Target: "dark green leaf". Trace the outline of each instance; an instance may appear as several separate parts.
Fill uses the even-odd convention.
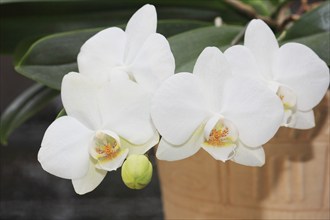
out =
[[[253,8],[254,8],[257,13],[257,14],[265,16],[269,16],[271,14],[273,5],[271,4],[269,0],[258,1],[254,0],[241,0],[242,3],[249,5]]]
[[[305,14],[288,29],[282,41],[287,42],[294,42],[301,43],[311,48],[322,59],[330,66],[330,55],[329,51],[330,47],[330,38],[329,34],[330,28],[330,1],[327,1],[318,7],[311,11]]]
[[[63,116],[67,115],[65,109],[64,108],[57,114],[56,119]]]
[[[4,112],[1,117],[0,130],[0,138],[1,144],[6,144],[8,138],[12,131],[38,112],[50,102],[54,98],[59,94],[59,92],[38,84],[36,84],[28,89],[24,92],[11,103]]]
[[[16,71],[31,79],[55,89],[60,89],[61,81],[64,75],[71,71],[77,71],[76,58],[82,44],[100,29],[95,30],[87,30],[53,35],[43,38],[36,42],[27,50],[23,56],[20,56],[22,52],[15,56],[16,63],[15,66]],[[20,49],[19,51],[24,51],[24,49]]]
[[[210,27],[202,28],[183,33],[169,38],[170,45],[176,60],[176,72],[181,72],[186,71],[191,72],[194,64],[198,56],[203,50],[206,47],[210,46],[214,46],[219,47],[222,51],[228,47],[231,43],[234,38],[239,34],[243,27],[237,26],[223,26],[219,28],[214,27]]]
[[[330,1],[327,1],[315,9],[305,14],[288,29],[284,40],[286,40],[303,37],[320,33],[330,31]]]
[[[31,79],[55,89],[60,89],[61,81],[64,75],[71,71],[77,71],[76,57],[79,52],[80,48],[84,42],[96,33],[102,29],[91,29],[68,32],[48,36],[39,40],[27,48],[25,45],[18,49],[15,58],[16,62],[15,67],[16,71]],[[160,21],[158,27],[158,32],[162,33],[167,37],[184,31],[208,25],[209,23],[196,21],[176,20],[169,20],[167,21]]]
[[[163,35],[167,38],[177,34],[185,32],[190,30],[199,28],[213,25],[213,23],[207,22],[198,21],[192,20],[160,20],[159,22],[158,20],[157,31],[157,32],[162,34]]]
[[[166,1],[158,0],[115,0],[107,1],[93,0],[86,1],[78,0],[76,1],[57,1],[23,2],[4,4],[0,4],[0,17],[1,21],[0,34],[1,52],[11,53],[19,42],[26,38],[35,37],[39,37],[60,32],[99,27],[107,27],[115,25],[127,23],[128,20],[135,11],[144,4],[147,3],[156,5],[159,19],[191,19],[211,22],[217,16],[221,16],[225,22],[244,24],[249,20],[223,1],[205,0],[202,1],[198,0],[170,0]]]

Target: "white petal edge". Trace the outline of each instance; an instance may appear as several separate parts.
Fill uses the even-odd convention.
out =
[[[151,109],[151,114],[153,122],[156,128],[166,141],[174,145],[181,145],[187,141],[202,122],[208,117],[210,113],[205,102],[205,98],[202,87],[201,87],[197,77],[189,73],[178,73],[166,80],[156,92],[152,100]]]
[[[174,74],[175,66],[175,62],[174,57],[171,51],[170,46],[166,38],[160,34],[155,33],[150,35],[146,40],[142,47],[139,51],[134,61],[131,65],[130,69],[131,73],[134,77],[135,81],[144,87],[151,92],[155,91],[160,86],[161,82],[169,77]]]
[[[105,177],[107,173],[107,171],[95,168],[95,165],[96,161],[93,161],[92,158],[90,159],[89,168],[87,173],[84,177],[77,179],[72,179],[72,183],[75,191],[77,194],[82,195],[92,191],[102,182]]]
[[[128,156],[129,155],[139,155],[144,154],[153,147],[157,144],[159,143],[159,136],[158,132],[155,132],[152,138],[145,143],[140,145],[136,145],[132,144],[126,140],[125,139],[121,139],[121,145],[124,149],[128,148],[129,150]]]
[[[260,167],[264,165],[265,163],[265,154],[264,150],[262,146],[260,146],[256,148],[250,148],[246,146],[242,143],[239,143],[237,148],[235,150],[235,155],[231,160],[234,162],[242,165],[256,167]]]
[[[112,83],[108,83],[104,93],[100,99],[104,101],[99,103],[104,124],[104,127],[114,131],[119,136],[136,145],[144,144],[151,139],[155,132],[155,128],[152,123],[150,115],[150,110],[151,94],[144,89],[139,85],[129,80],[123,80]]]
[[[201,147],[204,140],[204,125],[200,125],[192,135],[189,140],[185,143],[181,145],[173,145],[168,142],[163,138],[161,139],[157,149],[156,156],[159,160],[173,161],[180,160],[187,158],[193,155],[198,152]]]
[[[86,41],[81,48],[77,58],[79,72],[82,74],[87,75],[96,79],[102,81],[108,80],[111,69],[117,66],[123,65],[124,58],[124,54],[126,42],[126,33],[119,28],[113,27],[101,31],[96,34]]]
[[[276,37],[272,31],[265,22],[259,19],[253,19],[248,25],[245,34],[244,45],[250,49],[254,55],[260,70],[263,75],[267,78],[271,78],[272,76],[271,71],[271,67],[273,59],[275,53],[279,48]]]
[[[87,173],[89,165],[89,156],[88,149],[90,144],[91,144],[94,132],[86,128],[85,126],[75,119],[69,116],[63,116],[54,121],[47,129],[43,138],[40,149],[38,153],[38,160],[44,170],[56,176],[67,179],[80,178]]]
[[[313,110],[305,112],[299,111],[295,112],[294,115],[295,119],[295,123],[291,125],[292,124],[290,124],[287,126],[292,128],[299,129],[309,129],[315,127],[315,119]]]
[[[317,105],[321,101],[329,86],[329,69],[326,63],[317,56],[311,49],[304,45],[297,43],[287,43],[280,48],[276,54],[273,65],[274,80],[287,86],[295,92],[297,96],[297,108],[302,111],[308,111]]]
[[[146,4],[133,14],[133,15],[128,22],[126,28],[125,33],[126,31],[128,37],[127,42],[125,53],[125,63],[130,64],[134,59],[143,44],[150,34],[156,33],[157,23],[157,15],[156,10],[154,6],[149,4]]]
[[[258,147],[265,143],[273,137],[281,125],[284,114],[284,111],[282,103],[276,95],[263,84],[258,81],[245,77],[234,77],[225,84],[223,106],[219,113],[223,115],[226,118],[232,121],[238,130],[240,140],[250,147]]]

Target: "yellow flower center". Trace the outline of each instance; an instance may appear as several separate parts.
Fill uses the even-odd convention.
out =
[[[95,150],[99,155],[98,160],[102,161],[103,160],[110,160],[114,158],[119,155],[120,148],[117,144],[117,142],[116,141],[113,145],[109,144],[108,144],[104,146],[97,146],[96,145]]]
[[[117,157],[122,153],[122,150],[120,146],[119,137],[115,134],[111,132],[106,132],[98,131],[95,136],[94,138],[93,145],[90,151],[92,157],[100,162],[106,162],[112,160]]]
[[[205,127],[205,136],[206,140],[204,143],[205,145],[215,147],[221,147],[232,146],[236,141],[238,137],[238,133],[234,125],[230,121],[223,118],[219,118],[219,116],[215,116],[209,120]]]

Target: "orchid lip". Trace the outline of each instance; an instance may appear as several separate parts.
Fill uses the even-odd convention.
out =
[[[122,150],[120,142],[118,135],[113,132],[109,131],[97,131],[94,136],[93,143],[90,149],[90,155],[100,163],[108,162],[109,161],[113,160],[122,154]]]
[[[235,149],[237,148],[238,136],[238,131],[234,124],[230,120],[226,119],[223,115],[216,114],[208,120],[204,128],[204,142],[202,145],[203,149],[207,151],[210,154],[216,159],[225,162],[229,160],[235,156]]]
[[[237,144],[235,143],[238,139],[238,131],[234,124],[223,116],[219,114],[215,114],[214,116],[209,119],[205,126],[204,131],[205,142],[203,143],[207,146],[214,147],[223,147],[235,145]]]
[[[284,126],[288,126],[295,123],[296,119],[295,114],[297,110],[297,97],[295,93],[289,88],[285,86],[281,85],[282,86],[279,86],[277,91],[276,94],[281,100],[284,110],[284,117],[282,125]]]
[[[297,96],[293,90],[287,86],[279,83],[275,81],[268,81],[267,84],[268,84],[268,88],[274,92],[278,96],[282,103],[284,111],[284,117],[282,121],[282,126],[288,127],[296,122],[296,117],[295,113],[297,112]]]
[[[279,86],[278,90],[277,90],[276,94],[281,100],[285,109],[294,109],[296,108],[297,98],[296,94],[289,88],[285,86]]]

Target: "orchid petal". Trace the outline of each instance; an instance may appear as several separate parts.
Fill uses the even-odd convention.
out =
[[[105,90],[105,92],[100,94],[100,99],[102,100],[99,104],[101,113],[104,123],[105,128],[108,128],[115,132],[119,136],[134,144],[138,145],[146,143],[155,133],[155,129],[151,121],[150,114],[150,94],[139,85],[129,80],[123,80],[113,83],[109,83]]]
[[[132,144],[126,140],[125,139],[121,139],[121,145],[124,149],[127,148],[129,149],[129,151],[128,155],[137,154],[144,154],[159,142],[159,136],[158,132],[155,132],[151,139],[149,140],[145,143],[140,145],[136,145]]]
[[[261,73],[268,79],[272,78],[271,70],[271,66],[273,58],[275,53],[279,47],[275,36],[271,29],[267,25],[266,23],[258,19],[254,19],[248,24],[245,34],[244,45],[250,49],[254,55],[259,66]]]
[[[120,167],[121,167],[128,154],[129,149],[122,149],[117,156],[111,159],[103,161],[98,161],[97,165],[95,167],[99,169],[102,169],[107,171],[111,171],[116,170]]]
[[[265,78],[260,72],[255,58],[251,51],[246,47],[240,45],[236,45],[229,48],[224,52],[224,54],[231,66],[231,68],[233,75],[238,76],[242,76],[251,77],[257,80],[264,80]]]
[[[62,102],[67,114],[77,119],[87,127],[90,129],[95,130],[99,129],[102,125],[102,115],[100,115],[99,105],[98,103],[103,101],[98,99],[101,92],[101,86],[89,78],[81,74],[72,72],[64,76],[62,83],[62,87],[61,94]],[[107,99],[102,100],[106,101]]]
[[[265,143],[274,136],[282,121],[283,115],[283,107],[279,98],[265,86],[261,83],[252,79],[243,77],[234,77],[226,83],[224,90],[224,94],[223,107],[219,113],[223,115],[227,119],[231,120],[238,129],[239,137],[248,147],[257,147]]]
[[[230,155],[234,150],[236,148],[236,144],[233,144],[222,147],[216,147],[204,144],[202,147],[204,150],[208,152],[211,156],[217,160],[221,160],[221,161],[225,162],[230,159]]]
[[[299,111],[295,112],[294,117],[295,115],[295,123],[293,124],[289,124],[288,127],[299,129],[309,129],[315,127],[315,121],[314,114],[313,110],[305,112]]]
[[[197,153],[201,146],[204,140],[203,129],[204,131],[204,125],[200,125],[188,140],[184,144],[180,145],[173,145],[168,142],[163,138],[161,139],[157,149],[156,156],[159,160],[173,161],[187,158]]]
[[[189,73],[179,73],[174,75],[164,82],[154,95],[151,107],[151,115],[154,123],[157,129],[167,142],[176,145],[181,145],[187,141],[198,127],[206,118],[209,114],[206,105],[202,88],[199,83],[198,78]]]
[[[244,144],[240,142],[239,141],[238,146],[235,150],[235,155],[232,159],[233,162],[247,166],[255,166],[260,167],[264,165],[265,161],[265,153],[262,146],[260,146],[256,148],[250,148],[244,145]]]
[[[54,121],[45,132],[38,155],[38,159],[41,164],[43,169],[52,174],[59,177],[68,179],[81,178],[87,173],[89,164],[89,158],[88,149],[93,137],[94,132],[90,130],[74,118],[67,116],[63,116]]]
[[[276,55],[273,65],[274,80],[290,87],[297,95],[297,108],[302,111],[309,111],[320,102],[328,88],[329,84],[329,70],[325,62],[320,59],[311,49],[301,44],[295,43],[287,43],[281,47]]]
[[[92,77],[97,78],[103,81],[108,79],[109,74],[114,67],[123,64],[124,55],[126,40],[126,35],[124,31],[119,28],[113,27],[99,32],[84,43],[80,50],[80,52],[77,59],[79,71],[82,74],[88,75]]]
[[[150,35],[147,39],[138,53],[134,61],[131,65],[131,71],[137,83],[138,83],[150,91],[155,91],[159,86],[161,82],[169,77],[174,74],[175,64],[174,58],[172,53],[168,42],[165,37],[159,34],[155,33]]]
[[[125,32],[127,33],[127,44],[125,54],[125,62],[128,64],[132,62],[140,49],[150,34],[156,33],[157,23],[157,15],[155,7],[152,5],[146,4],[141,8],[137,11],[135,13],[130,19],[127,24]]]
[[[203,51],[199,56],[194,67],[193,74],[198,77],[204,87],[204,90],[207,91],[206,96],[210,104],[213,108],[212,110],[214,111],[220,108],[223,92],[223,87],[226,82],[228,78],[232,77],[231,70],[228,62],[225,57],[219,49],[215,47],[206,47]]]
[[[95,168],[95,162],[91,159],[90,158],[89,168],[87,174],[81,178],[77,179],[72,179],[72,183],[75,191],[77,194],[82,195],[92,191],[102,182],[105,177],[107,173],[107,171]]]

